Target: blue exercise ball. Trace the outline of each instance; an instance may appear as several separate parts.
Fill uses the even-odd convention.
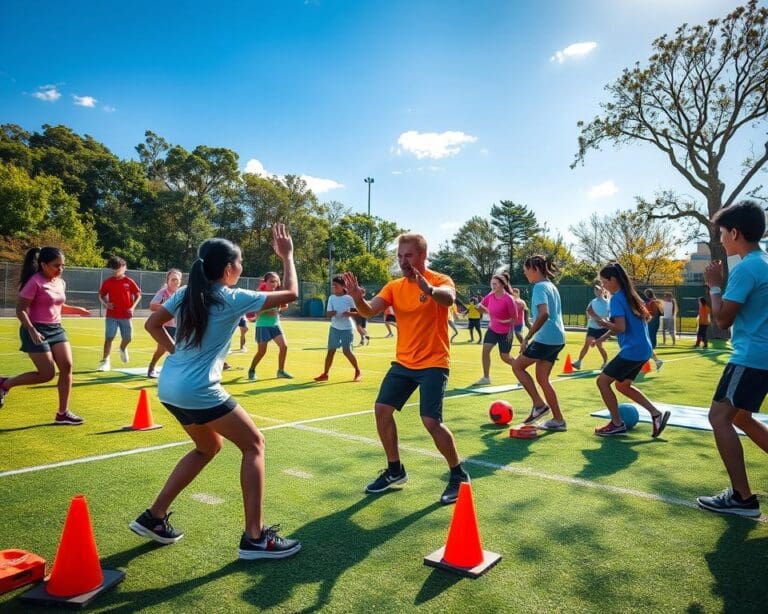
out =
[[[639,421],[639,413],[637,407],[630,403],[621,403],[618,407],[621,418],[628,430],[632,429]]]

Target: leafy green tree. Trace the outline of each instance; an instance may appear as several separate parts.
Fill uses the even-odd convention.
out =
[[[452,241],[454,251],[468,261],[481,283],[487,283],[491,276],[500,267],[500,253],[495,232],[488,219],[473,215],[457,232]]]
[[[491,206],[491,224],[495,230],[496,236],[500,244],[500,249],[506,258],[506,262],[511,274],[520,269],[518,250],[521,245],[528,241],[542,230],[534,213],[524,205],[516,203],[510,200],[501,200],[499,204]]]
[[[389,260],[377,257],[371,253],[363,252],[347,260],[340,263],[339,270],[348,270],[354,272],[362,285],[381,287],[390,280],[390,274],[389,272],[390,264]]]
[[[467,258],[451,249],[450,245],[446,242],[440,246],[438,250],[429,256],[429,267],[439,272],[449,275],[453,280],[455,284],[468,285],[477,285],[482,283],[471,263]]]

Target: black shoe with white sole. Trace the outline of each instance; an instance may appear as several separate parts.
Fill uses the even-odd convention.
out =
[[[384,469],[375,480],[368,484],[365,488],[365,493],[372,494],[380,493],[394,486],[405,484],[408,480],[407,474],[403,465],[401,463],[401,468],[399,473],[395,474],[390,473],[389,469]]]
[[[170,512],[162,518],[157,518],[153,517],[149,510],[145,510],[137,519],[129,524],[129,528],[135,533],[164,545],[175,543],[183,537],[184,533],[173,528],[168,519],[172,512]]]
[[[286,538],[279,535],[279,525],[272,526],[263,528],[259,539],[254,539],[243,533],[240,542],[238,553],[238,558],[242,560],[273,559],[287,558],[297,553],[301,548],[301,542],[298,540]]]

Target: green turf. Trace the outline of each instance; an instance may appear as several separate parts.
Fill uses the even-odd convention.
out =
[[[371,324],[372,345],[357,349],[365,380],[352,384],[352,369],[339,354],[327,384],[310,382],[322,369],[327,323],[290,321],[284,324],[290,347],[287,367],[296,380],[274,380],[276,348],[271,349],[254,384],[245,380],[250,355],[232,354],[230,361],[238,370],[225,373],[225,385],[265,431],[267,442],[267,521],[281,523],[285,534],[302,539],[304,550],[293,559],[264,563],[235,561],[242,518],[237,451],[229,444],[175,503],[173,521],[187,533],[182,542],[165,548],[146,544],[125,526],[151,501],[186,445],[0,478],[3,507],[0,548],[21,547],[53,559],[70,497],[86,494],[104,567],[125,569],[127,580],[92,604],[95,611],[309,611],[346,612],[368,610],[399,612],[416,607],[426,611],[764,611],[768,569],[768,524],[705,513],[690,507],[694,495],[719,491],[727,482],[710,433],[670,427],[658,441],[650,439],[650,425],[641,424],[625,438],[599,440],[590,431],[601,422],[588,414],[602,406],[591,376],[556,383],[570,431],[546,435],[536,440],[514,440],[487,421],[487,405],[494,399],[458,392],[480,376],[479,347],[461,342],[453,346],[453,366],[444,413],[471,475],[483,547],[502,554],[502,562],[478,581],[466,580],[423,566],[421,558],[444,544],[452,511],[435,503],[448,475],[413,407],[407,407],[397,421],[410,482],[400,491],[369,498],[361,490],[384,464],[371,413],[334,417],[369,410],[394,352],[394,339],[384,339],[384,325]],[[99,359],[103,320],[67,320],[66,326],[73,344],[76,375],[71,409],[88,420],[81,428],[50,427],[57,393],[53,384],[13,390],[0,414],[0,471],[187,440],[184,432],[156,400],[155,383],[144,378],[92,372]],[[658,350],[667,362],[660,373],[650,373],[639,386],[658,401],[707,406],[728,351],[694,352],[685,338],[676,347]],[[3,374],[28,369],[28,358],[17,351],[16,322],[0,319],[0,363]],[[165,427],[151,432],[119,432],[131,419],[141,387],[148,388],[156,421]],[[745,440],[746,457],[753,487],[763,494],[768,477],[765,455]],[[153,346],[141,330],[131,347],[131,367],[145,367]],[[514,383],[512,373],[494,356],[491,373],[494,384]],[[524,415],[530,402],[522,391],[501,395]],[[0,609],[23,610],[15,592],[0,597]],[[583,335],[571,332],[567,351],[575,358]],[[590,352],[584,367],[598,367],[600,357]]]

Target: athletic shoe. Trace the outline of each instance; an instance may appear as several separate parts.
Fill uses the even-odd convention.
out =
[[[329,377],[327,373],[322,373],[322,374],[314,378],[314,381],[319,382],[323,382],[328,381]]]
[[[362,379],[362,375],[360,371],[356,371],[355,376],[354,374],[353,382],[360,382]]]
[[[559,432],[563,432],[567,431],[567,426],[564,420],[549,419],[541,425],[537,425],[537,428],[542,430]]]
[[[486,377],[482,377],[474,383],[473,382],[472,386],[478,386],[488,385],[492,384],[490,378]]]
[[[388,333],[390,334],[387,334],[385,338],[390,338],[394,336],[392,333]]]
[[[657,372],[660,371],[664,363],[662,360],[657,359],[655,362]]]
[[[602,427],[595,428],[594,433],[599,436],[611,436],[623,434],[627,432],[627,427],[622,421],[621,425],[615,425],[611,420],[607,424]]]
[[[129,361],[129,354],[127,350],[128,349],[121,349],[123,348],[119,349],[119,355],[122,363],[128,363]]]
[[[246,353],[248,352],[247,347],[245,345],[241,347],[240,350],[241,353]]]
[[[2,380],[0,380],[0,408],[4,407],[5,397],[8,393],[9,392],[1,387],[5,382],[9,378],[2,378]]]
[[[581,368],[581,361],[579,360],[572,362],[572,367],[577,370],[580,370]]]
[[[727,488],[722,493],[712,496],[705,496],[697,497],[696,501],[701,508],[714,512],[728,514],[750,517],[759,517],[761,513],[759,503],[755,494],[743,501],[737,493],[733,492],[732,488]]]
[[[255,370],[249,370],[248,373],[248,380],[251,381],[257,381],[257,379],[258,379],[256,375]]]
[[[370,345],[371,338],[369,337],[371,336],[367,336],[365,337],[366,343],[366,345]]]
[[[659,436],[663,432],[670,417],[671,413],[670,411],[666,411],[652,418],[653,430],[652,437],[655,438]]]
[[[541,407],[533,407],[528,417],[524,420],[524,424],[530,424],[537,421],[544,415],[550,411],[549,406],[545,405]]]
[[[158,378],[158,373],[154,368],[150,367],[149,369],[148,367],[147,377],[155,379]]]
[[[174,543],[178,541],[183,537],[184,533],[173,528],[168,519],[172,513],[171,511],[162,518],[157,518],[153,517],[147,508],[136,520],[130,522],[129,527],[134,533],[165,545]]]
[[[63,413],[56,413],[54,424],[57,425],[80,425],[84,423],[84,419],[74,414],[68,410]]]
[[[241,538],[238,551],[238,558],[242,560],[271,559],[278,559],[290,557],[298,552],[301,548],[301,544],[298,540],[285,538],[281,537],[278,533],[280,526],[277,524],[272,526],[263,528],[259,539],[252,539],[244,532]]]
[[[99,362],[99,366],[97,367],[97,371],[104,372],[112,371],[111,370],[111,362],[109,358],[105,358],[107,359],[104,359]]]
[[[400,473],[393,475],[390,473],[388,468],[381,471],[376,479],[370,483],[365,487],[364,492],[370,494],[374,494],[382,492],[394,486],[405,484],[408,480],[407,474],[403,464],[401,464],[401,469]]]
[[[449,479],[448,484],[445,489],[440,498],[440,503],[446,505],[455,503],[457,499],[461,483],[465,482],[470,484],[470,477],[465,473],[463,476],[456,476],[452,475]]]
[[[225,371],[227,371],[232,369],[232,366],[225,361],[223,364],[222,370]]]
[[[283,370],[277,370],[276,377],[279,378],[289,379],[293,379],[294,378],[290,374]]]

